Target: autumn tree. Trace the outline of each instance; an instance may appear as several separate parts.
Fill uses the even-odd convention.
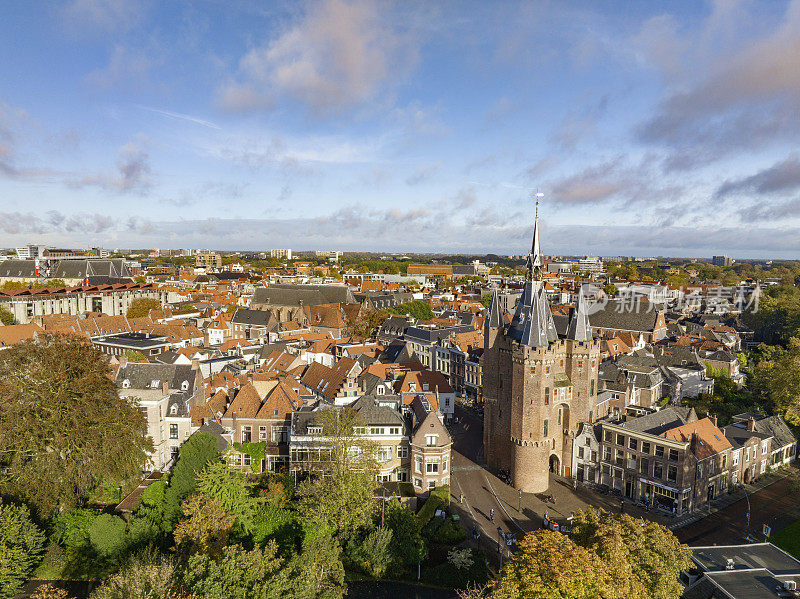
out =
[[[36,340],[26,341],[0,352],[0,480],[5,493],[18,496],[45,513],[82,503],[91,497],[102,484],[118,483],[140,475],[152,446],[147,434],[145,419],[131,400],[119,398],[104,357],[91,345],[76,337],[47,334]]]
[[[574,541],[580,546],[594,553],[614,573],[615,585],[620,597],[635,597],[643,599],[673,599],[680,596],[682,588],[678,580],[679,572],[692,566],[690,550],[679,542],[672,532],[663,526],[654,522],[636,519],[626,514],[618,515],[602,510],[578,511],[572,521]]]
[[[233,533],[233,528],[236,517],[228,512],[219,500],[201,495],[193,495],[183,502],[183,512],[185,519],[180,522],[175,529],[174,534],[176,546],[186,554],[201,553],[214,557],[221,557],[223,548],[228,545],[228,541]]]
[[[761,357],[756,366],[752,379],[752,385],[756,394],[761,397],[773,412],[779,414],[789,423],[796,426],[800,426],[800,337],[793,337],[788,342],[786,349],[761,347]]]
[[[389,317],[389,313],[384,310],[362,310],[350,325],[347,330],[347,335],[361,337],[367,339],[374,337],[378,330],[385,320]]]
[[[15,319],[13,313],[9,309],[2,305],[0,305],[0,323],[7,326],[15,324]]]
[[[147,298],[135,298],[130,304],[126,314],[127,318],[139,318],[148,316],[151,310],[157,310],[161,309],[162,305],[157,299]]]
[[[577,545],[567,535],[547,530],[542,530],[527,534],[519,544],[519,549],[504,567],[498,580],[494,583],[492,596],[498,599],[593,599],[609,597],[607,591],[613,582],[600,559],[591,551]]]

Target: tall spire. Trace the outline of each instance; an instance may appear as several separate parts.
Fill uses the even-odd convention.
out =
[[[542,277],[542,271],[543,261],[540,247],[538,215],[539,199],[545,195],[538,191],[535,195],[536,201],[535,218],[532,245],[530,253],[527,259],[527,265],[528,271],[527,276],[528,280],[534,280],[539,281]]]
[[[567,331],[567,338],[579,341],[592,341],[592,336],[591,327],[589,323],[586,301],[584,295],[584,287],[582,284],[578,294],[576,308],[575,309]]]

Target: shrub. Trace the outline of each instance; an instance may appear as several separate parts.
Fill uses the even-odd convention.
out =
[[[451,519],[448,519],[445,523],[440,526],[436,532],[435,541],[441,544],[457,544],[466,539],[467,535],[466,533],[460,525]]]
[[[352,558],[356,565],[365,573],[376,578],[381,578],[385,573],[393,557],[391,553],[390,548],[392,537],[392,532],[389,528],[381,526],[369,533],[364,539],[352,552]]]
[[[424,527],[434,516],[437,509],[443,509],[445,506],[441,499],[432,494],[425,502],[417,513],[417,518],[420,528]]]
[[[147,551],[132,557],[119,573],[112,576],[101,586],[92,593],[89,599],[174,599],[179,596],[176,592],[176,567],[174,561],[154,551]]]
[[[25,506],[18,506],[10,504],[4,504],[0,502],[0,598],[9,599],[15,595],[39,561],[44,550],[46,538],[44,533],[39,529],[31,519],[29,509]]]
[[[102,557],[110,558],[119,555],[125,549],[126,543],[126,524],[120,517],[107,514],[100,514],[94,521],[88,531],[89,539],[94,550]]]
[[[463,588],[474,585],[482,585],[487,582],[489,575],[486,565],[486,557],[482,550],[472,549],[469,557],[462,554],[452,561],[448,553],[448,559],[441,564],[425,570],[422,577],[425,582],[455,588]],[[471,560],[471,564],[467,567],[464,566]]]
[[[89,530],[98,515],[95,510],[76,508],[71,510],[60,513],[55,518],[53,528],[53,540],[68,549],[80,550],[89,545]]]
[[[434,488],[430,493],[431,497],[437,497],[444,505],[449,507],[451,498],[449,485],[445,485]]]

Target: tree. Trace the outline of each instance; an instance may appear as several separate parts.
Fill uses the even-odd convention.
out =
[[[234,516],[237,526],[248,534],[252,532],[254,519],[259,506],[264,500],[253,495],[254,484],[248,481],[246,475],[242,472],[231,468],[226,461],[212,461],[206,466],[197,478],[197,490],[200,494],[218,501],[225,510]]]
[[[384,310],[362,310],[350,325],[347,330],[347,335],[361,337],[367,339],[374,337],[380,327],[389,316],[388,312]]]
[[[481,304],[488,310],[491,306],[492,298],[492,294],[486,294],[481,297]]]
[[[796,426],[800,426],[800,337],[795,337],[789,340],[786,350],[782,350],[778,348],[769,349],[765,347],[761,348],[762,357],[756,365],[753,377],[753,384],[754,390],[765,398],[770,410],[780,415],[789,423]]]
[[[44,550],[46,538],[44,533],[37,527],[31,519],[29,510],[26,506],[9,504],[0,502],[0,599],[11,599],[21,589],[22,585],[39,561]]]
[[[593,599],[610,597],[607,592],[613,582],[602,562],[593,552],[577,545],[567,535],[547,530],[541,530],[527,534],[519,544],[519,549],[504,567],[499,578],[493,585],[493,595],[499,599]]]
[[[404,507],[394,498],[386,507],[386,524],[392,531],[391,552],[394,560],[407,567],[415,566],[427,557],[428,551],[425,543],[420,533],[420,529],[415,516],[409,509]]]
[[[188,555],[200,552],[215,558],[220,557],[232,534],[236,517],[225,509],[219,500],[201,495],[191,495],[183,504],[183,513],[186,518],[179,523],[175,529],[174,534],[176,546]]]
[[[0,305],[0,323],[7,326],[15,324],[15,319],[13,313],[9,309],[4,306]]]
[[[390,549],[393,533],[388,527],[382,526],[372,531],[364,538],[362,542],[356,544],[352,552],[352,556],[354,561],[362,571],[376,578],[380,578],[384,575],[392,560],[392,555]]]
[[[127,349],[124,353],[124,357],[130,362],[148,362],[147,358],[142,352],[135,350]]]
[[[166,531],[171,531],[181,514],[181,502],[196,490],[197,477],[207,464],[219,460],[220,456],[217,444],[217,438],[209,433],[196,433],[180,446],[178,459],[173,470],[169,485],[165,491],[164,496],[163,525]]]
[[[322,475],[308,480],[301,484],[298,490],[300,497],[300,513],[305,519],[319,523],[330,529],[343,545],[357,533],[359,529],[371,527],[375,507],[374,494],[377,465],[374,454],[374,445],[355,431],[365,425],[359,414],[350,408],[330,408],[319,410],[315,422],[322,427],[322,438],[326,441],[330,454],[330,460],[321,464]]]
[[[93,346],[76,337],[46,334],[35,341],[26,341],[0,352],[0,473],[0,481],[7,493],[19,496],[43,512],[54,512],[59,506],[69,508],[88,499],[103,483],[124,481],[140,475],[152,446],[147,436],[146,423],[133,401],[119,398],[113,381],[109,378],[107,363]]]
[[[389,310],[392,313],[404,315],[409,315],[418,320],[431,320],[434,316],[429,303],[422,300],[413,300],[410,302],[400,304]]]
[[[618,292],[618,288],[613,284],[606,284],[603,288],[603,290],[607,295],[612,296],[616,295]]]
[[[178,599],[182,597],[191,598],[180,593],[177,581],[178,569],[174,560],[153,550],[149,550],[133,556],[119,571],[107,580],[91,594],[90,599]]]
[[[119,517],[108,514],[100,514],[93,522],[88,531],[88,535],[92,546],[100,557],[112,558],[121,554],[125,548],[127,543],[126,534],[126,522]]]
[[[639,520],[627,515],[617,515],[601,510],[590,510],[577,512],[573,520],[573,538],[578,545],[595,553],[614,575],[616,588],[620,597],[638,597],[644,599],[672,599],[681,595],[682,588],[678,580],[679,572],[692,566],[690,550],[679,542],[672,532],[663,526],[654,522]]]
[[[158,310],[162,308],[161,304],[158,300],[150,298],[135,298],[130,304],[126,314],[127,318],[139,318],[148,316],[151,310]]]

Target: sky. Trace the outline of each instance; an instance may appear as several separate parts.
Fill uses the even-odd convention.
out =
[[[30,1],[7,4],[0,26],[0,248],[35,242],[66,247],[264,249],[280,247],[358,251],[523,254],[529,248],[534,214],[533,193],[541,192],[542,249],[545,254],[711,256],[797,258],[800,253],[800,0],[628,1],[433,2],[358,0],[271,2],[266,0],[171,2],[119,0]]]

